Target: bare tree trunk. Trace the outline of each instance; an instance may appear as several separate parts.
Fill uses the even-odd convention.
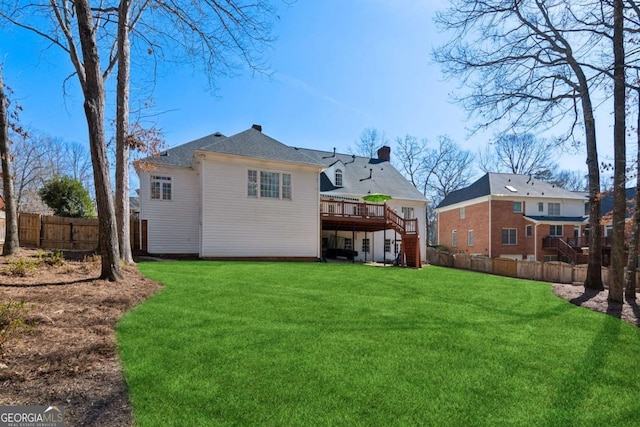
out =
[[[134,263],[131,249],[130,234],[129,176],[129,162],[130,150],[128,142],[129,124],[130,62],[130,42],[129,38],[130,0],[121,0],[118,12],[118,60],[117,93],[116,142],[116,195],[115,202],[120,258],[126,264]]]
[[[2,74],[2,70],[0,67],[0,152],[2,167],[3,192],[5,203],[5,211],[6,215],[5,222],[5,238],[2,255],[13,255],[19,253],[19,244],[18,223],[16,203],[14,196],[14,190],[12,170],[11,166],[12,160],[8,131],[8,100],[4,88],[4,84]]]
[[[614,180],[613,207],[613,230],[611,256],[611,282],[609,288],[608,301],[623,302],[625,251],[626,185],[626,112],[625,103],[626,97],[625,82],[624,33],[623,0],[614,0],[613,44],[614,58]]]
[[[638,246],[640,243],[640,142],[637,147],[636,164],[636,180],[635,199],[632,223],[632,235],[629,244],[629,249],[627,263],[627,268],[625,278],[625,297],[627,300],[636,301],[636,276],[638,252]],[[636,133],[639,142],[640,140],[640,90],[637,90],[638,112]]]
[[[99,224],[100,244],[102,263],[101,278],[116,281],[123,277],[120,261],[118,246],[115,212],[111,190],[105,138],[104,119],[105,92],[104,83],[100,67],[100,62],[90,6],[87,0],[76,0],[74,4],[77,17],[79,35],[84,63],[85,78],[83,86],[84,98],[84,108],[88,126],[91,155],[92,159]]]

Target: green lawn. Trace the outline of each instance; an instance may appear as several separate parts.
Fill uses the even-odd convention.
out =
[[[137,426],[204,426],[213,425],[258,426],[389,426],[393,425],[530,426],[636,426],[640,424],[640,330],[615,318],[573,306],[551,294],[550,284],[524,281],[431,266],[418,270],[339,264],[208,262],[142,262],[139,269],[146,275],[167,285],[165,289],[127,315],[118,326],[118,341]]]

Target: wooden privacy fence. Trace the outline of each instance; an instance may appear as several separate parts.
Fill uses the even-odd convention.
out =
[[[586,279],[587,265],[573,265],[557,261],[541,263],[542,262],[501,258],[491,258],[484,256],[475,256],[463,254],[453,254],[427,247],[427,258],[430,264],[440,266],[474,271],[498,275],[519,278],[557,283],[583,283]],[[609,268],[602,267],[602,278],[604,285],[608,286],[611,280]],[[640,270],[636,270],[637,288],[640,289]]]
[[[41,248],[56,249],[95,250],[99,243],[99,227],[97,218],[71,218],[24,213],[20,213],[18,218],[19,238],[20,246],[31,246]],[[130,222],[132,250],[136,251],[141,248],[140,241],[140,221],[132,218]],[[146,238],[142,238],[143,242],[146,250]],[[142,231],[146,230],[146,224],[142,225]]]

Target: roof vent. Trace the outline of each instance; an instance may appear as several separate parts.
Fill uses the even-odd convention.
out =
[[[214,133],[214,136],[217,137],[221,137],[222,135],[222,133],[218,132]]]
[[[252,127],[252,129],[254,129],[260,132],[262,132],[262,126],[258,124],[253,124]]]

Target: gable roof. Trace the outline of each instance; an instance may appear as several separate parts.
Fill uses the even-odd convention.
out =
[[[575,199],[584,200],[584,193],[574,192],[570,191],[549,183],[535,179],[527,175],[500,173],[487,173],[469,186],[451,193],[436,207],[440,208],[485,196],[493,195],[498,196],[511,196],[517,198],[522,198],[526,197],[535,198],[552,198]]]
[[[244,157],[311,165],[320,167],[322,165],[305,155],[300,153],[295,149],[284,144],[264,134],[253,127],[240,133],[227,137],[218,132],[166,150],[158,156],[149,157],[143,160],[152,164],[172,166],[190,167],[193,161],[193,157],[196,151],[200,151],[240,156]]]
[[[393,167],[389,161],[358,156],[310,149],[295,148],[300,152],[326,167],[329,167],[340,162],[339,167],[343,173],[343,186],[339,187],[333,185],[332,178],[327,176],[325,172],[321,173],[320,191],[325,195],[359,196],[374,193],[388,194],[394,198],[412,200],[427,201],[426,197],[401,174]]]

